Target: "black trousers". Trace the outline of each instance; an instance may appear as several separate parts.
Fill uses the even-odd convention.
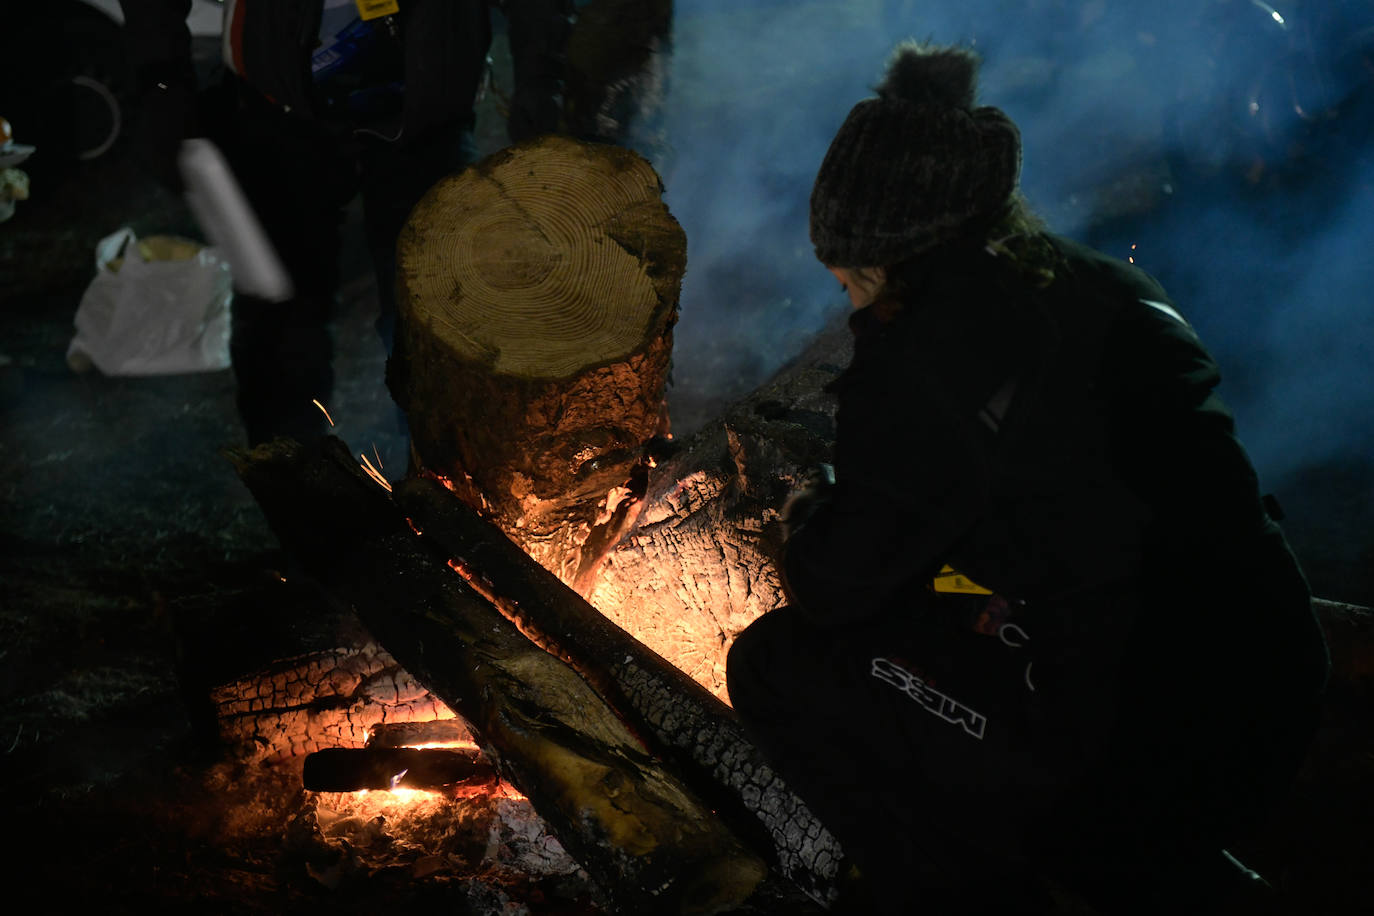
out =
[[[341,225],[345,206],[361,192],[367,245],[377,279],[379,295],[378,331],[389,354],[395,336],[395,243],[400,230],[415,203],[439,178],[461,169],[474,159],[471,115],[400,145],[355,132],[351,126],[280,111],[245,85],[232,84],[210,133],[226,156],[294,283],[295,298],[277,304],[240,294],[234,300],[231,351],[238,388],[238,407],[251,445],[282,435],[303,439],[325,432],[325,418],[310,401],[328,402],[333,389],[331,320],[340,282]]]
[[[1181,641],[1153,638],[1154,619],[1143,613],[1143,598],[1124,591],[1051,612],[1025,608],[998,613],[990,627],[973,599],[921,596],[859,628],[822,629],[791,608],[772,611],[744,630],[730,651],[727,671],[731,701],[766,755],[837,836],[864,876],[874,913],[1036,912],[1048,906],[1042,876],[1075,890],[1108,913],[1205,912],[1222,849],[1264,812],[1292,778],[1313,729],[1325,670],[1319,635],[1297,625],[1309,655],[1275,671],[1267,659],[1250,666],[1229,664],[1216,646],[1203,652],[1202,637],[1185,651],[1170,650]]]

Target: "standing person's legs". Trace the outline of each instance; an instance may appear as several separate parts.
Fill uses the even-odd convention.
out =
[[[402,145],[365,136],[360,139],[361,183],[368,246],[378,284],[379,314],[376,327],[389,355],[394,345],[396,314],[395,280],[396,276],[396,241],[415,203],[440,179],[463,169],[475,160],[474,118],[469,116],[452,121],[448,126],[432,130],[424,138]]]
[[[394,347],[397,315],[396,289],[396,245],[399,234],[416,203],[441,178],[461,170],[475,159],[474,118],[470,116],[453,122],[447,127],[432,131],[426,138],[411,145],[400,146],[371,138],[362,138],[360,153],[362,166],[361,192],[363,200],[367,241],[377,282],[379,311],[376,327],[389,358]],[[402,447],[408,446],[409,430],[405,415],[398,405],[396,409],[396,431],[402,438]],[[395,453],[387,455],[386,464],[392,468],[402,467],[405,460]]]
[[[345,139],[323,122],[283,113],[243,88],[237,110],[218,140],[293,282],[296,292],[291,300],[275,303],[240,294],[234,298],[231,350],[238,387],[238,406],[251,445],[283,435],[306,440],[326,431],[325,420],[311,399],[327,403],[333,388],[332,352],[329,324],[339,281],[339,232],[343,207],[356,191],[357,166]]]

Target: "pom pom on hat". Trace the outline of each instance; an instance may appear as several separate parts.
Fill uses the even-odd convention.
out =
[[[970,110],[974,107],[978,59],[972,52],[958,48],[925,48],[913,42],[905,42],[897,47],[890,58],[884,79],[875,90],[881,99],[900,100],[937,107]]]
[[[1020,166],[1020,136],[1015,124],[996,108],[974,106],[978,60],[970,50],[927,46],[908,42],[896,48],[875,98],[862,101],[853,108],[826,153],[811,196],[810,234],[819,260],[834,267],[867,267],[892,265],[962,235],[981,222],[991,222],[1006,206],[1016,188]]]

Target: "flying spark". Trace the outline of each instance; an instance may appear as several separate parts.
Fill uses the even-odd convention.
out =
[[[335,426],[334,422],[328,411],[322,403],[317,399],[312,399],[312,403],[323,413],[331,428]]]
[[[392,486],[387,480],[372,464],[364,453],[360,453],[361,465],[368,476],[389,492],[392,492]]]

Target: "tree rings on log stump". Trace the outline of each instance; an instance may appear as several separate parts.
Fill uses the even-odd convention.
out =
[[[686,248],[685,235],[662,201],[662,183],[647,161],[627,149],[548,136],[495,154],[433,187],[414,209],[398,240],[398,322],[396,348],[388,365],[388,386],[410,420],[413,457],[420,471],[438,475],[565,582],[586,584],[600,557],[626,526],[627,510],[644,491],[646,443],[664,428],[664,396]]]

